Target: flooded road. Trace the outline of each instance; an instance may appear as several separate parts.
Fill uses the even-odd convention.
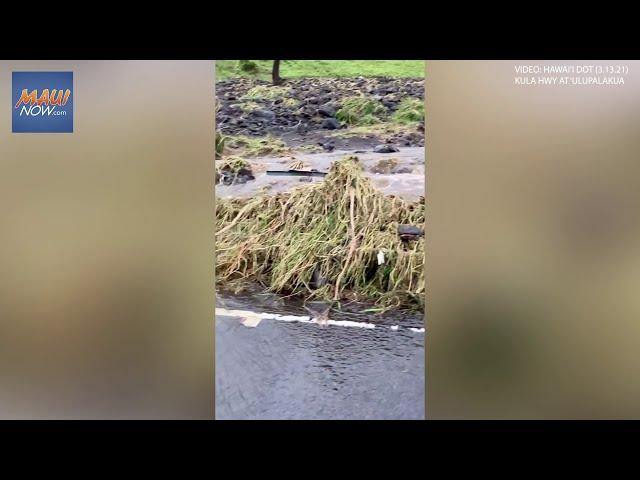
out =
[[[331,163],[346,156],[354,155],[358,157],[363,166],[366,175],[371,178],[376,188],[385,194],[393,194],[398,195],[410,201],[414,201],[425,194],[425,170],[424,163],[425,147],[408,147],[394,153],[376,153],[372,152],[356,153],[352,151],[336,151],[329,153],[295,153],[295,159],[304,162],[306,168],[319,170],[325,172],[329,170]],[[216,185],[216,194],[217,198],[248,198],[265,189],[272,193],[287,191],[297,186],[304,185],[298,177],[268,176],[265,172],[269,170],[286,170],[294,157],[258,157],[248,159],[256,179],[243,184],[227,185]],[[378,172],[375,168],[379,161],[396,160],[396,166],[392,172]],[[313,179],[313,182],[319,182],[323,179]]]
[[[218,292],[216,307],[216,419],[425,419],[425,335],[422,315],[414,313],[395,313],[382,316],[362,313],[363,307],[345,307],[340,313],[332,309],[328,325],[324,328],[313,322],[300,304],[285,301],[276,295],[240,296]],[[366,174],[382,193],[398,195],[412,202],[425,194],[424,167],[424,147],[409,147],[393,153],[339,151],[320,153],[295,153],[295,160],[304,162],[305,168],[328,172],[331,163],[348,155],[357,155]],[[247,198],[262,192],[273,194],[304,185],[298,177],[265,175],[266,170],[286,170],[293,157],[260,157],[249,159],[255,180],[233,185],[216,184],[216,197],[221,198]],[[379,169],[381,164],[393,165],[388,171]],[[313,183],[324,181],[318,177]]]
[[[293,316],[284,318],[304,318],[305,312],[299,305],[284,305],[275,297],[261,304],[252,299],[218,295],[217,304],[220,308],[216,317],[216,419],[425,419],[425,334],[414,328],[423,326],[419,315],[374,316],[355,312],[331,313],[331,319],[349,325],[358,322],[374,323],[376,328],[359,328],[352,326],[330,325],[324,328],[316,324],[300,321],[281,321],[267,317],[251,328],[242,324],[240,315],[232,309],[279,313]]]

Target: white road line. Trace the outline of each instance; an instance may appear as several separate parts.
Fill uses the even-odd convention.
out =
[[[215,315],[238,317],[245,319],[252,319],[248,322],[242,322],[245,326],[254,327],[260,323],[260,320],[267,319],[281,321],[291,322],[312,323],[317,324],[318,322],[309,316],[285,315],[244,310],[231,310],[223,308],[215,308]],[[395,331],[401,329],[409,330],[416,333],[425,333],[425,328],[411,327],[404,328],[397,325],[390,326],[376,325],[372,323],[341,320],[328,320],[326,324],[336,326],[373,329],[377,328],[388,329]]]

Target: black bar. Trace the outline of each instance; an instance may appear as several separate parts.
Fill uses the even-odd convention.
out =
[[[327,172],[311,171],[294,170],[286,170],[278,171],[270,170],[265,173],[268,175],[273,175],[294,176],[320,177],[326,176]]]

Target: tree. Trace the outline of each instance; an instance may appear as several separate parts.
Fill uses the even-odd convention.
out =
[[[279,71],[280,69],[280,60],[275,60],[273,61],[272,74],[272,79],[273,85],[277,85],[281,83],[283,81],[281,80]]]

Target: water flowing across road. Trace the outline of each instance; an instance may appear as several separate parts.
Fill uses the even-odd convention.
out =
[[[372,315],[353,311],[339,312],[332,311],[329,325],[324,329],[312,321],[300,305],[286,303],[274,296],[264,301],[251,297],[217,294],[216,330],[216,419],[425,419],[425,341],[422,317],[414,314]]]
[[[286,170],[293,158],[304,163],[309,170],[313,168],[326,173],[333,162],[353,154],[358,157],[366,174],[373,182],[376,188],[387,195],[394,194],[413,202],[421,196],[425,196],[425,186],[424,147],[400,148],[400,152],[383,154],[374,152],[358,153],[351,151],[337,151],[329,153],[296,153],[294,157],[261,157],[248,159],[256,179],[243,184],[225,185],[216,185],[216,198],[249,198],[266,189],[269,194],[290,190],[297,186],[304,185],[299,177],[290,177],[270,176],[265,173],[266,170]],[[386,173],[375,171],[375,166],[381,161],[395,160],[395,170]],[[312,179],[315,184],[323,179]]]

